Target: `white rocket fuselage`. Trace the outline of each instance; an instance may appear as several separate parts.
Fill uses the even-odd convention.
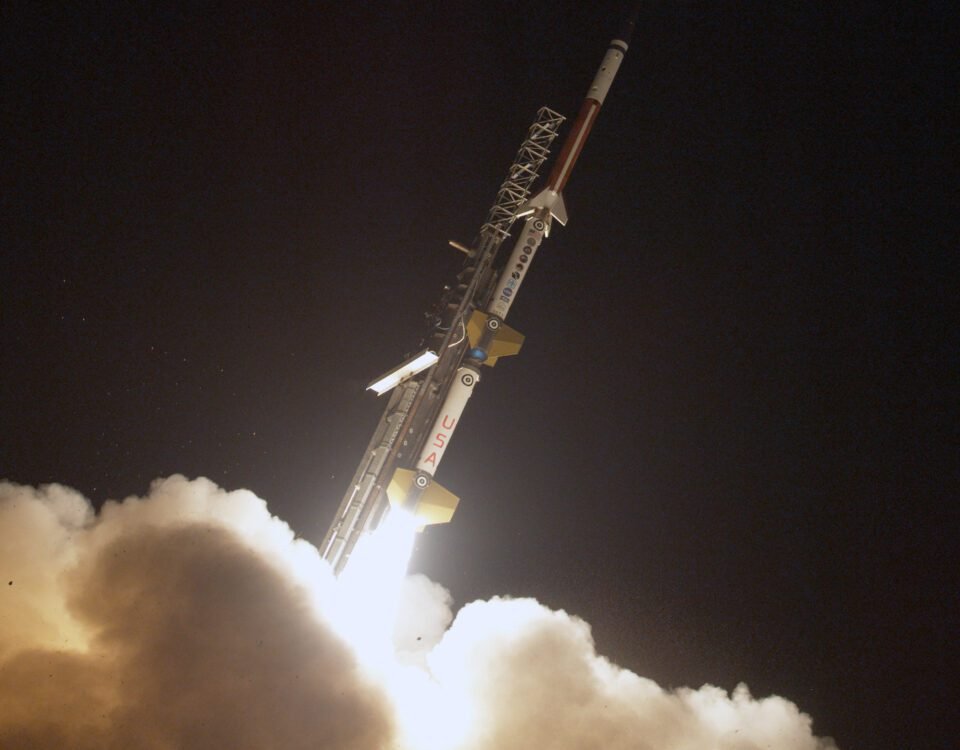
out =
[[[561,190],[567,183],[622,61],[628,46],[626,41],[614,39],[610,44],[552,170],[546,188],[524,206],[517,215],[527,217],[509,260],[501,270],[498,281],[487,307],[489,333],[471,348],[452,382],[417,462],[416,468],[419,479],[411,486],[412,498],[406,505],[417,505],[417,493],[430,484],[478,380],[480,364],[494,364],[497,358],[488,358],[487,348],[496,336],[516,333],[501,324],[506,317],[535,254],[545,237],[549,235],[551,220],[555,218],[564,225],[567,217]]]
[[[518,213],[528,217],[519,235],[510,258],[500,272],[497,284],[486,310],[494,320],[493,329],[505,332],[506,326],[499,325],[506,317],[538,248],[549,232],[552,217],[565,224],[567,219],[561,191],[568,180],[627,50],[627,41],[613,39],[608,48],[548,180],[547,187]],[[458,370],[416,466],[419,471],[434,475],[479,376],[479,365],[488,360],[486,347],[492,338],[488,336],[469,350],[465,365]]]

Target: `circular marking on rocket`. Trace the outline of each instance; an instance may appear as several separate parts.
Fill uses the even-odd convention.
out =
[[[415,483],[418,488],[422,489],[426,487],[428,483],[427,477],[421,474],[415,477]]]
[[[475,381],[475,376],[471,373],[464,373],[461,377],[461,382],[464,386],[469,387],[473,386]]]
[[[533,226],[536,231],[541,231],[543,230],[545,225],[543,221],[539,219],[538,219],[533,222]]]
[[[495,318],[490,318],[487,323],[488,328],[495,331],[499,329],[500,325],[500,321]]]

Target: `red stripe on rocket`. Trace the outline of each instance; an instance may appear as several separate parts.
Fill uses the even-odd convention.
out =
[[[522,217],[534,213],[541,215],[547,222],[547,234],[549,234],[550,218],[556,219],[562,226],[567,223],[567,215],[562,192],[587,139],[601,107],[627,50],[634,22],[630,20],[622,37],[612,40],[575,120],[549,177],[547,186],[523,206],[518,215]]]

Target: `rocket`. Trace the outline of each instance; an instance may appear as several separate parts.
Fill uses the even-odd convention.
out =
[[[626,23],[620,36],[611,41],[560,153],[549,176],[547,186],[526,205],[520,215],[539,214],[546,220],[544,231],[549,234],[550,218],[555,218],[562,226],[567,224],[567,214],[562,192],[568,181],[626,53],[635,23],[635,16]]]
[[[368,389],[380,395],[390,393],[387,406],[319,550],[338,572],[342,571],[359,536],[376,528],[390,505],[412,512],[423,526],[451,521],[460,499],[433,479],[485,368],[494,366],[500,358],[519,353],[525,337],[504,322],[540,246],[550,233],[552,222],[568,223],[563,192],[626,52],[637,17],[637,12],[611,41],[543,189],[530,199],[530,191],[564,118],[548,108],[541,108],[522,145],[473,246],[450,243],[467,256],[454,284],[445,288],[438,307],[428,315],[433,325],[423,349],[369,384]],[[516,219],[524,219],[507,262],[495,265],[500,248]]]

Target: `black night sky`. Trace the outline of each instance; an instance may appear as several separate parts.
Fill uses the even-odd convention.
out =
[[[850,748],[947,747],[957,669],[957,326],[946,314],[957,288],[956,238],[943,227],[957,196],[955,134],[945,115],[956,94],[944,15],[930,4],[686,3],[647,4],[623,66],[565,194],[571,222],[544,243],[508,321],[528,336],[522,354],[485,373],[437,477],[463,498],[453,523],[422,535],[412,567],[450,588],[458,603],[499,594],[532,596],[591,622],[600,653],[666,686],[748,683],[755,695],[781,694],[814,717],[814,731]],[[152,479],[176,473],[255,491],[302,536],[319,543],[383,407],[363,386],[417,346],[425,312],[461,264],[446,240],[472,241],[538,106],[550,106],[572,117],[629,3],[600,1],[572,9],[572,3],[206,4],[5,4],[2,13],[3,110],[2,245],[0,252],[0,477],[24,484],[63,482],[99,502],[146,492]]]

